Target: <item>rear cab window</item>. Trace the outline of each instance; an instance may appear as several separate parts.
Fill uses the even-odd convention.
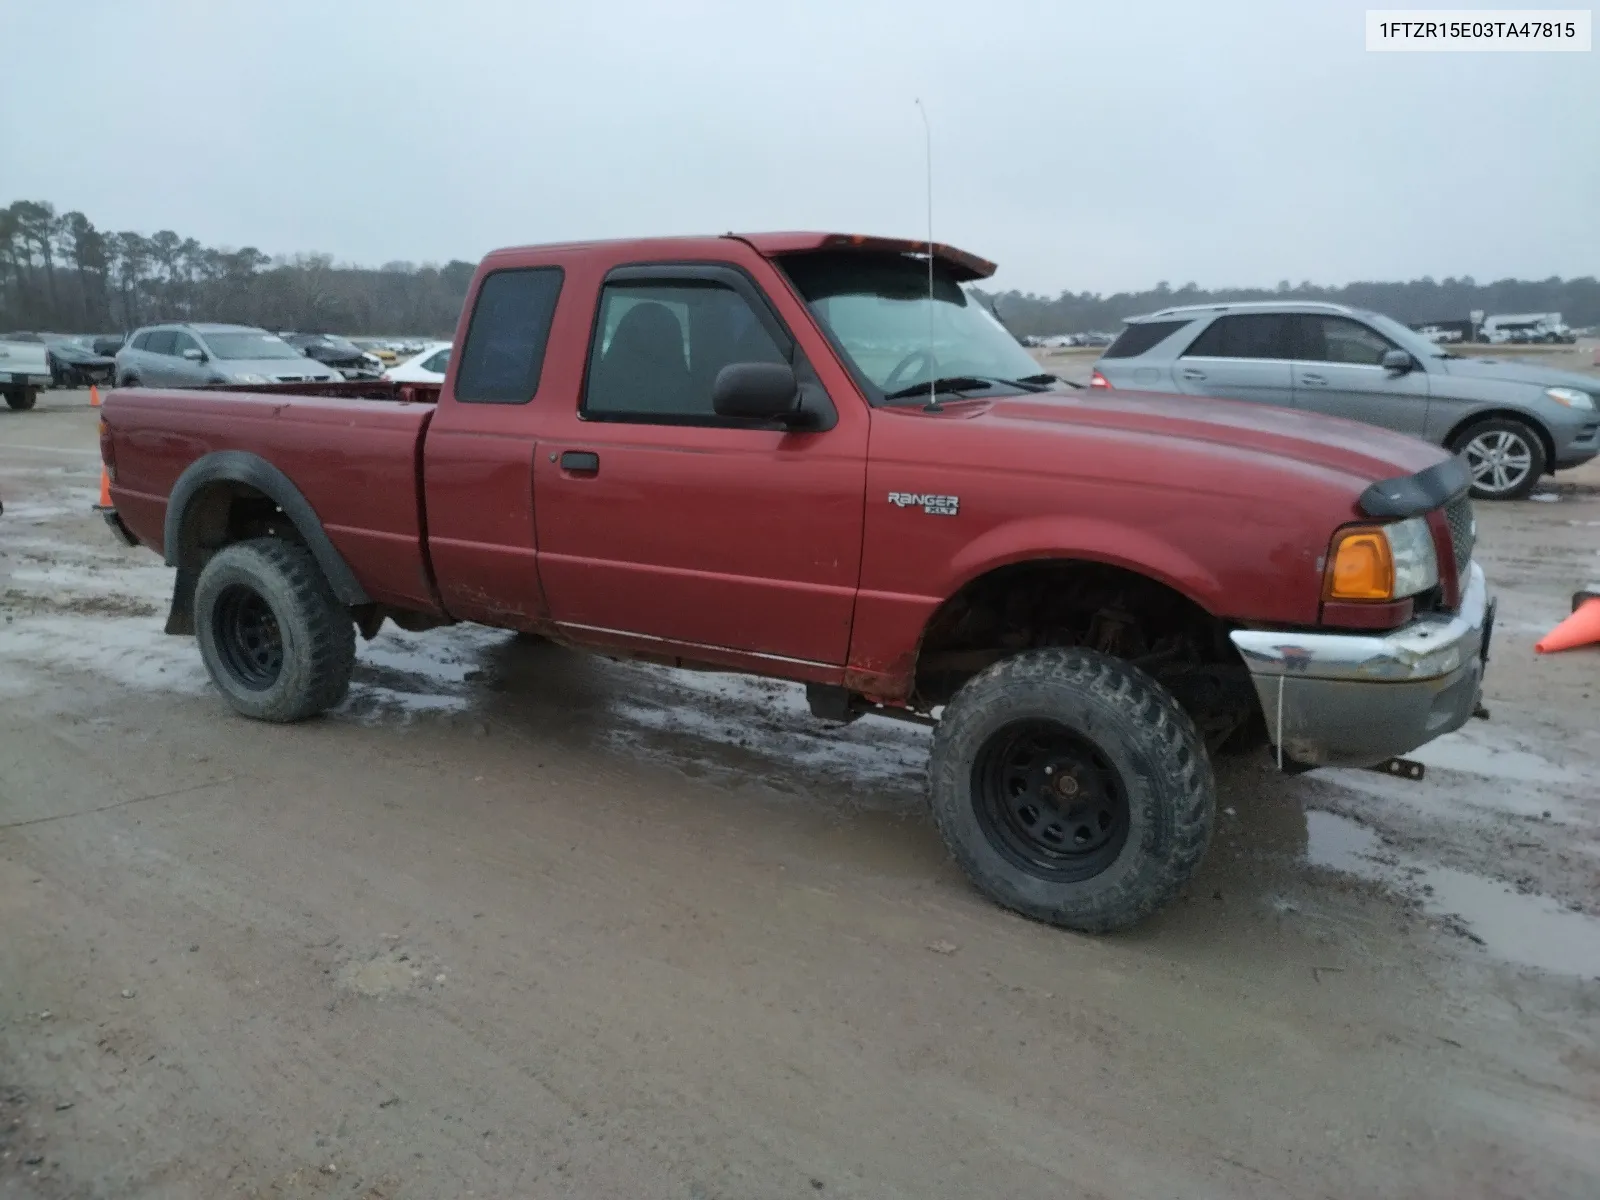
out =
[[[1140,356],[1191,322],[1186,319],[1142,322],[1129,325],[1103,353],[1103,358],[1128,358]]]
[[[537,393],[550,331],[564,276],[561,267],[545,267],[499,269],[486,276],[478,291],[460,357],[453,398],[464,403],[525,404]]]

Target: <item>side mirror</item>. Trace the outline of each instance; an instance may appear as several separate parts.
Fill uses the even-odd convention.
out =
[[[799,413],[799,391],[794,369],[785,364],[746,362],[729,364],[719,371],[712,389],[713,410],[718,416],[767,421],[792,419]]]
[[[1403,374],[1412,370],[1416,363],[1409,353],[1400,349],[1391,349],[1382,356],[1381,365],[1386,371],[1399,374]]]
[[[206,362],[206,356],[204,352],[196,348],[186,348],[182,353],[183,358],[192,362],[201,363]]]

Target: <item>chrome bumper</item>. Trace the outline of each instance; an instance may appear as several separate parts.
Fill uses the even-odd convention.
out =
[[[1481,567],[1472,563],[1459,612],[1452,614],[1428,614],[1389,634],[1374,635],[1242,630],[1229,635],[1250,671],[1279,757],[1307,765],[1369,766],[1406,753],[1464,724],[1478,707],[1494,610]]]

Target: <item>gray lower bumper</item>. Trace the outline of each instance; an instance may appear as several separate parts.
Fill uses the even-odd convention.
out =
[[[1459,613],[1428,615],[1384,636],[1244,630],[1230,635],[1252,674],[1269,732],[1282,755],[1307,765],[1368,766],[1405,753],[1463,725],[1478,707],[1493,610],[1482,569],[1472,564]]]

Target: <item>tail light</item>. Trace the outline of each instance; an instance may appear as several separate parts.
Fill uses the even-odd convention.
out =
[[[1096,368],[1092,374],[1089,383],[1090,388],[1112,389],[1112,386],[1107,378]]]

